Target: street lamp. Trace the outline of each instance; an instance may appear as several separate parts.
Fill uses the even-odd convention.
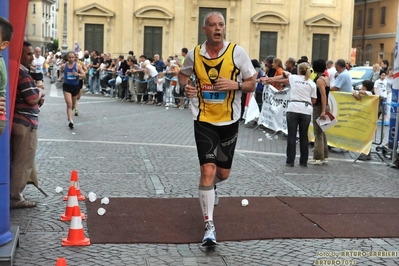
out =
[[[63,40],[61,48],[62,48],[62,53],[65,54],[67,53],[68,46],[67,43],[67,0],[64,0],[64,6],[63,23]]]

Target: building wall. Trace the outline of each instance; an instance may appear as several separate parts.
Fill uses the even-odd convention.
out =
[[[145,0],[98,0],[94,1],[68,0],[68,16],[67,21],[68,29],[67,40],[68,48],[73,49],[75,40],[83,47],[85,39],[85,24],[104,24],[104,48],[102,52],[109,52],[114,55],[125,54],[130,50],[134,51],[136,56],[142,54],[144,50],[144,26],[158,26],[163,28],[162,35],[162,56],[166,56],[180,53],[182,47],[192,48],[198,44],[199,7],[226,8],[226,40],[240,44],[248,52],[251,58],[259,58],[260,50],[260,35],[262,31],[275,31],[278,35],[276,56],[285,59],[289,57],[298,58],[303,55],[307,55],[311,60],[313,33],[329,34],[329,40],[328,59],[334,59],[343,58],[349,61],[351,49],[353,12],[354,0],[303,0],[299,1],[281,0],[172,0],[165,1]],[[60,1],[58,37],[62,45],[63,5]]]
[[[380,63],[382,59],[387,59],[392,65],[396,38],[396,32],[399,2],[396,0],[381,0],[377,1],[367,0],[363,1],[356,1],[354,13],[353,34],[353,39],[352,46],[357,49],[357,64],[362,65],[369,61],[369,64]],[[385,6],[385,24],[381,24],[381,11]],[[373,9],[373,16],[370,17],[369,9]],[[359,22],[359,17],[361,18]]]
[[[56,13],[55,6],[56,0],[30,0],[29,2],[27,16],[27,22],[25,32],[25,40],[31,43],[33,47],[38,47],[42,48],[42,54],[45,51],[47,46],[53,39],[58,37],[57,33],[54,29],[58,18]]]

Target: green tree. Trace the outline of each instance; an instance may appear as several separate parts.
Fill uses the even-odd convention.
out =
[[[53,39],[53,49],[56,50],[59,48],[59,43],[58,39]]]

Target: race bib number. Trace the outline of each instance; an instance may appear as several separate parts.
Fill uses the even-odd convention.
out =
[[[37,65],[36,68],[36,73],[41,73],[42,71],[42,67],[39,65]]]
[[[214,103],[219,104],[223,103],[227,95],[227,92],[219,91],[215,91],[212,84],[207,84],[202,87],[202,97],[205,103]]]
[[[74,76],[72,72],[67,72],[67,76],[66,74],[68,80],[75,80],[76,78],[75,74]]]

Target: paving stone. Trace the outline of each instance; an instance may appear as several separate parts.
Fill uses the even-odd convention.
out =
[[[313,265],[318,251],[334,252],[366,250],[399,251],[399,238],[345,239],[277,239],[234,242],[222,242],[214,249],[210,250],[202,247],[200,243],[172,245],[138,244],[118,244],[93,245],[86,247],[61,247],[61,239],[67,236],[69,225],[58,219],[65,210],[66,203],[61,198],[67,194],[71,169],[77,169],[79,176],[79,182],[82,194],[87,195],[91,190],[99,197],[197,198],[199,170],[193,134],[193,124],[189,110],[170,109],[117,101],[99,96],[83,96],[79,104],[79,117],[74,117],[75,129],[71,130],[67,127],[64,102],[61,90],[57,90],[59,97],[48,97],[40,113],[39,139],[36,157],[36,163],[40,185],[50,196],[45,198],[33,185],[28,185],[24,193],[31,200],[36,200],[40,204],[37,208],[11,211],[11,224],[21,227],[20,246],[16,251],[14,265],[54,265],[57,257],[66,257],[69,265],[224,265]],[[399,197],[399,188],[398,170],[387,167],[374,156],[372,161],[352,163],[357,154],[348,152],[330,152],[329,165],[285,168],[286,138],[280,134],[278,139],[258,142],[258,138],[264,137],[263,130],[253,130],[254,125],[241,125],[234,162],[230,178],[217,187],[221,198],[235,196],[243,197],[260,196],[337,197]],[[358,265],[398,265],[399,258],[362,258],[354,258]],[[57,186],[64,188],[63,193],[54,192]],[[87,223],[83,221],[84,232],[88,237]],[[86,211],[85,203],[79,202],[82,212]],[[46,78],[46,91],[51,88]],[[157,194],[162,185],[164,194]],[[154,187],[154,175],[158,181]]]

